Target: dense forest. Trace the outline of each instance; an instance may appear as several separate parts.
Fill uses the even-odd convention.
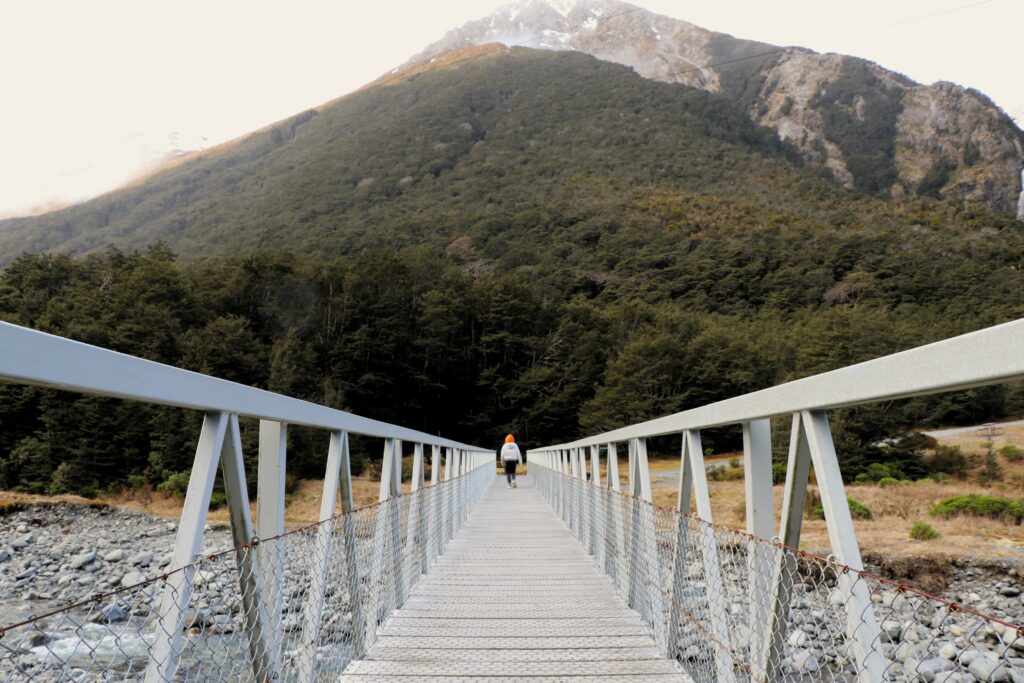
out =
[[[627,69],[578,54],[498,50],[491,54],[368,89],[171,168],[147,180],[65,211],[0,223],[0,319],[470,442],[491,445],[510,430],[529,448],[696,406],[1024,316],[1024,227],[978,204],[917,197],[896,201],[839,187],[808,168],[768,129],[758,128],[729,100],[699,90],[645,80]],[[181,411],[0,384],[0,488],[91,493],[106,487],[160,485],[190,467],[200,416]],[[833,420],[846,476],[853,477],[874,461],[896,462],[908,477],[927,471],[915,441],[896,438],[915,426],[974,422],[1024,412],[1024,391],[1010,386],[837,412]],[[323,434],[294,429],[288,466],[297,477],[320,475],[325,451]],[[734,448],[734,432],[706,434],[709,448]],[[32,254],[58,244],[87,255]],[[377,456],[377,446],[356,442],[358,458]],[[254,455],[253,430],[247,425],[247,455]],[[864,165],[879,161],[860,149]]]
[[[663,267],[618,288],[570,273],[557,254],[540,254],[541,269],[468,268],[450,255],[423,247],[320,262],[263,252],[211,266],[182,266],[162,244],[136,254],[113,250],[85,257],[24,255],[0,273],[0,319],[474,443],[493,444],[508,430],[528,446],[560,440],[707,403],[1022,315],[1019,267],[978,258],[938,257],[897,251],[907,268],[881,268],[886,276],[855,269],[854,249],[837,239],[803,253],[790,276],[753,272],[749,253],[765,236],[740,242],[709,239],[677,253],[676,277],[666,278]],[[200,416],[185,411],[0,384],[0,487],[40,492],[93,492],[125,486],[158,485],[190,467]],[[1024,411],[1024,391],[1013,385],[836,413],[835,426],[846,475],[853,477],[871,462],[898,460],[908,477],[927,471],[916,450],[897,453],[881,441],[915,426],[978,421]],[[292,475],[313,478],[323,470],[324,438],[312,430],[293,429],[289,465]],[[710,447],[735,448],[735,434],[709,438]],[[357,447],[357,469],[377,449]],[[255,456],[254,429],[246,429],[247,456]],[[779,253],[789,252],[780,230],[769,230],[780,242]],[[950,279],[966,294],[947,298]]]

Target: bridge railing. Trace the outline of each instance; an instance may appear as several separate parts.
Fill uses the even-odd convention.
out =
[[[857,680],[863,683],[890,680],[962,680],[966,672],[976,680],[1007,680],[1024,676],[1017,653],[1024,650],[1022,632],[1017,626],[865,572],[827,416],[829,409],[1024,379],[1024,321],[1017,321],[585,439],[529,451],[529,463],[541,491],[651,629],[659,646],[697,681]],[[743,426],[746,531],[738,531],[714,525],[700,436],[701,429],[729,425]],[[674,511],[653,506],[646,438],[676,433],[681,438],[679,486]],[[833,552],[825,559],[798,550],[812,464]],[[789,414],[792,424],[784,494],[777,533],[772,487],[771,418]],[[618,448],[625,441],[629,472],[625,486],[619,482]],[[602,454],[608,483],[601,486]],[[689,514],[692,497],[697,514]]]
[[[203,411],[204,419],[170,564],[117,590],[83,595],[83,600],[12,623],[0,615],[0,680],[113,680],[157,682],[184,680],[333,681],[352,658],[360,657],[374,640],[378,624],[403,602],[414,584],[439,556],[495,474],[492,451],[0,322],[0,381],[44,386],[86,394],[116,397]],[[288,423],[325,429],[325,479],[318,524],[284,532],[284,489]],[[360,508],[354,507],[348,435],[379,436],[384,445],[378,504]],[[218,467],[222,470],[234,547],[202,554],[204,529]],[[260,418],[256,520],[251,519],[238,416]],[[403,440],[414,443],[411,491],[401,496]],[[425,447],[430,446],[430,487],[425,480]]]

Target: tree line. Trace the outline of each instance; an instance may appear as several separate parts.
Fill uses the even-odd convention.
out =
[[[267,251],[209,264],[181,264],[161,244],[140,252],[107,251],[87,256],[23,255],[0,273],[0,319],[470,443],[495,444],[509,431],[528,447],[557,442],[712,402],[948,336],[969,323],[935,315],[934,309],[832,301],[719,310],[693,303],[704,295],[694,286],[685,297],[643,295],[650,285],[613,297],[575,286],[576,279],[529,269],[472,268],[442,251],[423,247],[367,252],[349,258],[317,261]],[[0,383],[0,489],[91,494],[117,487],[156,486],[190,469],[201,417],[194,412]],[[926,468],[919,447],[893,448],[893,436],[919,425],[974,422],[1024,412],[1024,390],[1009,385],[837,412],[833,421],[845,475],[853,478],[873,462],[899,460],[908,476]],[[322,477],[327,437],[312,429],[290,430],[289,471],[296,477]],[[728,430],[709,434],[706,443],[716,449],[736,448],[738,435]],[[376,444],[355,441],[355,470],[379,454]],[[247,423],[243,432],[246,456],[254,459],[256,429]]]

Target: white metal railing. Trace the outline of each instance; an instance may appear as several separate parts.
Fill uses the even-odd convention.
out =
[[[99,598],[13,626],[0,619],[0,673],[4,680],[55,679],[172,681],[184,665],[190,679],[327,681],[365,651],[381,619],[402,603],[410,588],[443,549],[494,475],[493,451],[5,323],[0,323],[0,380],[203,411],[204,418],[170,565],[156,578],[101,596],[114,599],[120,618],[112,621]],[[318,428],[328,432],[325,478],[319,524],[297,532],[284,532],[284,493],[288,423]],[[354,509],[349,458],[349,433],[383,438],[384,450],[378,506]],[[199,557],[217,467],[222,470],[235,550],[213,556]],[[239,427],[239,416],[260,418],[256,520],[251,518]],[[196,596],[215,587],[227,622],[214,631],[188,611]],[[402,441],[414,443],[411,493],[401,497]],[[431,487],[424,484],[426,445],[431,447]],[[327,632],[335,634],[331,654],[323,654]],[[63,634],[64,651],[54,646],[56,634]],[[295,611],[303,615],[296,623],[285,618]],[[348,620],[341,638],[337,619]],[[99,656],[108,649],[122,656]],[[342,514],[335,516],[339,495]]]
[[[610,576],[642,576],[655,593],[640,605],[634,578],[626,595],[632,606],[642,606],[663,652],[678,659],[697,680],[794,680],[810,672],[794,661],[794,651],[812,658],[820,680],[828,680],[820,661],[831,660],[864,683],[917,676],[940,681],[949,673],[968,670],[973,661],[957,660],[952,669],[936,669],[941,678],[924,674],[924,660],[937,657],[939,641],[928,638],[919,658],[893,665],[896,642],[880,624],[891,616],[873,606],[881,583],[866,579],[826,410],[1024,379],[1024,320],[1020,320],[683,412],[566,443],[529,450],[528,461],[546,484],[541,488],[592,553]],[[821,639],[794,635],[808,601],[794,588],[808,586],[800,570],[808,556],[799,549],[810,468],[813,464],[833,555],[812,560],[815,566],[831,567],[832,590],[825,592],[825,608],[841,607],[843,628]],[[743,432],[746,532],[715,532],[700,435],[701,429],[741,424]],[[652,500],[646,438],[679,433],[681,450],[677,505],[667,529],[657,530],[658,507],[643,513]],[[777,533],[772,490],[771,417],[790,416],[792,425],[784,494]],[[1016,628],[979,614],[976,628],[997,631],[1002,655],[978,661],[971,675],[988,666],[1000,676],[1012,666],[1010,644],[1023,645]],[[685,657],[688,647],[678,634],[682,617],[700,624],[711,643],[710,670]],[[626,487],[619,483],[618,444],[628,445],[628,477]],[[660,569],[626,569],[622,563],[660,563]],[[745,548],[743,563],[727,561],[739,542]],[[747,634],[746,647],[736,649],[732,641],[738,631]],[[607,487],[599,486],[602,452],[607,466]],[[679,578],[680,572],[699,576],[698,589]],[[947,614],[975,612],[947,604]],[[736,611],[742,611],[744,630],[736,630]],[[827,655],[826,649],[843,647],[842,657]],[[697,515],[688,515],[693,495]],[[927,604],[933,612],[943,600]]]

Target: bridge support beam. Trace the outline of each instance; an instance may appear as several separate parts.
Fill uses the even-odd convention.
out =
[[[701,438],[699,430],[685,430],[682,436],[681,475],[678,505],[683,514],[687,514],[690,506],[690,488],[692,484],[697,511],[697,517],[705,523],[697,523],[697,534],[701,555],[707,613],[710,620],[711,644],[718,680],[722,683],[732,683],[736,681],[733,665],[732,645],[728,617],[728,602],[722,582],[720,560],[714,530],[711,526],[713,519]],[[682,589],[685,578],[685,552],[689,542],[688,517],[679,516],[673,565],[672,599],[669,609],[670,616],[669,637],[674,639],[680,629],[679,618],[684,599]],[[674,656],[677,643],[670,643],[668,650]]]
[[[598,521],[602,515],[600,510],[603,498],[600,489],[600,477],[599,446],[595,445],[590,447],[590,470],[591,476],[588,491],[590,498],[590,518],[588,522],[589,531],[588,544],[589,554],[593,557],[596,564],[602,566],[602,560],[600,556],[602,548],[597,539]]]
[[[393,607],[400,607],[404,602],[404,574],[401,561],[393,560],[401,553],[401,513],[400,504],[402,444],[400,439],[385,439],[378,501],[384,506],[385,514],[379,515],[374,534],[374,563],[371,571],[378,572],[379,580],[374,582],[368,615],[366,646],[370,646],[375,639],[378,626]],[[394,596],[392,605],[388,596]]]
[[[428,557],[428,567],[432,565],[443,549],[443,534],[441,533],[443,520],[439,497],[435,490],[431,490],[429,494],[429,527],[428,538],[433,540]],[[441,480],[442,456],[442,448],[433,444],[431,454],[431,468],[430,487],[433,489]]]
[[[626,568],[625,538],[624,534],[622,505],[623,499],[620,495],[609,496],[610,504],[607,511],[607,519],[608,527],[613,536],[609,545],[613,550],[610,559],[606,559],[606,570],[620,588],[620,594],[625,586]],[[616,443],[607,443],[606,452],[608,487],[617,494],[621,492]]]
[[[770,419],[764,419],[743,423],[743,438],[746,529],[749,535],[762,539],[768,539],[773,535],[774,513],[771,435]],[[766,543],[752,539],[747,543],[748,588],[750,599],[750,611],[748,623],[750,634],[750,662],[756,662],[764,647],[764,643],[770,632],[765,630],[768,624],[771,604],[770,579],[772,574],[772,547]]]
[[[832,551],[837,561],[859,571],[864,569],[827,416],[824,411],[801,411],[801,423],[805,431],[822,503]],[[848,572],[839,572],[839,586],[844,598],[847,618],[847,640],[853,644],[857,662],[863,664],[857,676],[862,683],[870,683],[883,679],[886,663],[874,644],[881,633],[873,610],[869,586],[857,576]]]
[[[204,419],[178,529],[170,569],[174,570],[191,564],[199,551],[213,487],[229,420],[227,413],[206,413]],[[191,599],[195,569],[191,568],[180,572],[170,572],[165,585],[159,609],[161,626],[157,631],[146,675],[146,683],[163,683],[174,678],[180,653],[180,646],[185,612]]]
[[[284,533],[285,480],[287,447],[287,425],[278,421],[260,420],[257,483],[256,536],[263,541]],[[283,596],[281,589],[283,578],[283,560],[279,543],[262,543],[255,549],[260,566],[262,600],[268,612],[268,647],[273,673],[280,673],[283,638],[282,626]]]
[[[193,593],[194,567],[181,571],[173,571],[193,563],[200,549],[218,464],[222,467],[227,498],[239,566],[239,587],[245,619],[245,629],[253,672],[257,680],[267,680],[272,671],[267,644],[268,624],[265,607],[262,602],[260,567],[252,547],[254,535],[245,480],[239,429],[237,416],[226,412],[218,412],[205,415],[177,535],[173,556],[159,609],[162,627],[158,628],[145,678],[147,683],[161,683],[174,678],[180,654],[184,617]]]
[[[793,413],[784,494],[780,518],[779,542],[787,548],[798,548],[805,506],[811,458],[800,413]],[[783,652],[789,615],[794,577],[797,569],[795,557],[783,548],[776,547],[771,587],[771,610],[763,644],[764,653],[761,659],[765,680],[775,680],[780,674],[780,662]]]
[[[426,526],[426,505],[425,492],[421,492],[419,496],[412,496],[412,504],[407,513],[409,517],[408,525],[407,556],[410,561],[409,574],[415,576],[426,572],[428,565],[428,548],[425,542],[424,530]],[[410,490],[413,494],[424,489],[425,485],[424,466],[424,445],[418,442],[414,447],[414,455]]]
[[[303,612],[303,648],[299,656],[298,669],[300,680],[311,683],[314,679],[316,657],[323,612],[323,602],[329,580],[336,527],[331,521],[334,517],[340,491],[342,517],[341,522],[345,570],[352,619],[353,657],[362,656],[364,636],[362,608],[362,586],[358,574],[354,520],[347,514],[354,509],[351,481],[350,455],[347,433],[335,431],[331,433],[315,545],[319,561],[311,565],[310,586]]]
[[[789,458],[779,537],[783,546],[798,549],[810,467],[813,462],[833,554],[837,561],[856,570],[862,570],[863,566],[827,417],[825,411],[802,411],[793,415]],[[870,594],[866,584],[850,572],[841,572],[837,576],[847,618],[847,638],[854,650],[856,661],[862,665],[857,677],[863,683],[882,680],[885,663],[873,645],[881,633],[871,606]],[[777,547],[772,584],[772,605],[763,658],[765,677],[772,681],[778,674],[788,622],[793,583],[798,570],[793,552]]]
[[[275,675],[270,655],[270,630],[266,604],[263,600],[263,581],[255,549],[252,545],[255,538],[247,489],[238,419],[237,415],[231,414],[221,456],[221,466],[231,525],[239,572],[239,586],[250,658],[256,680],[269,680]]]
[[[630,554],[629,605],[637,610],[654,631],[656,643],[664,652],[666,645],[665,632],[666,622],[662,612],[664,604],[661,591],[660,564],[658,553],[646,439],[638,438],[629,441],[629,482],[632,512],[629,550]]]

